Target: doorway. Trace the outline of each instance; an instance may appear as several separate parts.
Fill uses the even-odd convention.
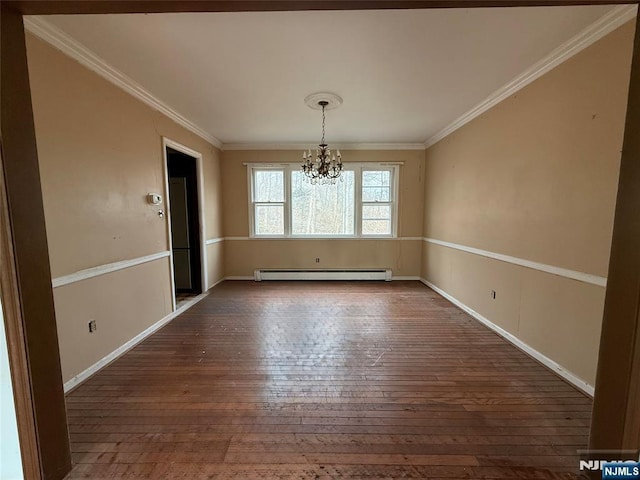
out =
[[[165,139],[164,143],[167,181],[166,187],[167,203],[167,222],[169,231],[172,274],[172,285],[174,297],[174,310],[179,308],[193,298],[203,292],[205,283],[204,270],[203,230],[201,196],[200,168],[201,156],[180,145]]]

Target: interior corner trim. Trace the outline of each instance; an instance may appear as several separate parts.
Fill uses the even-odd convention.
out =
[[[607,278],[591,274],[537,262],[525,259],[479,249],[445,241],[425,237],[423,240],[428,243],[438,245],[497,260],[559,276],[602,287],[606,287],[607,282]]]
[[[58,277],[52,279],[52,286],[55,288],[85,280],[109,273],[118,271],[160,259],[170,256],[171,252],[167,250],[153,254],[128,260],[119,261],[82,270],[66,275]]]
[[[424,143],[338,143],[332,145],[332,148],[336,148],[344,151],[351,150],[380,151],[424,151],[426,147]],[[309,148],[309,143],[226,143],[222,145],[224,151],[246,151],[283,150],[287,151],[294,150],[304,150]]]

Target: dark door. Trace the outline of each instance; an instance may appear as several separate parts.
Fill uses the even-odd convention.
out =
[[[169,182],[170,211],[175,288],[177,293],[202,293],[201,272],[201,260],[197,171],[195,158],[167,147],[167,154]]]

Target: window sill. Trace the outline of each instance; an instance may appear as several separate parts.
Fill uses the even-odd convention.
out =
[[[354,235],[346,236],[277,236],[255,235],[248,238],[252,240],[391,240],[398,239],[398,236],[387,235],[381,236],[383,235],[375,236],[371,235],[353,236]]]

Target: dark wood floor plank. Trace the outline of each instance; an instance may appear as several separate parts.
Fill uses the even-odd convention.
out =
[[[156,478],[207,479],[393,479],[397,478],[490,479],[577,479],[577,450],[586,447],[592,400],[418,282],[223,282],[209,296],[66,396],[74,468],[68,479],[152,479]]]

